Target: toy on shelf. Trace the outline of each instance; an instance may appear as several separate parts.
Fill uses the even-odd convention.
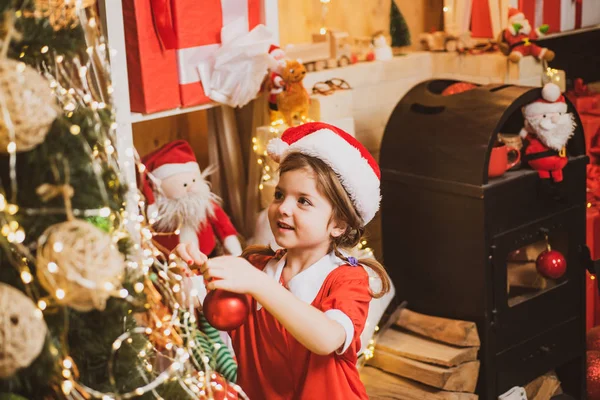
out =
[[[219,255],[224,252],[236,256],[241,254],[242,248],[235,228],[227,215],[219,204],[220,200],[210,189],[209,183],[206,181],[207,171],[201,172],[192,148],[186,140],[176,140],[145,156],[142,161],[151,176],[145,173],[140,176],[142,190],[147,202],[147,213],[151,221],[157,221],[152,225],[157,234],[154,238],[168,253],[181,243],[191,243],[206,255]]]
[[[393,57],[392,48],[388,43],[386,38],[382,32],[376,32],[373,36],[372,40],[374,49],[375,60],[382,61],[391,60]]]
[[[452,52],[457,51],[462,53],[470,50],[476,47],[477,43],[471,36],[471,32],[465,32],[458,35],[453,35],[443,31],[435,31],[437,32],[423,33],[419,36],[421,44],[425,50],[434,51],[445,51]]]
[[[282,72],[281,76],[283,81],[284,90],[277,95],[277,107],[285,122],[289,127],[294,126],[295,117],[301,121],[307,119],[309,104],[309,96],[303,85],[303,80],[306,74],[306,70],[303,64],[295,60],[287,60],[286,65]]]
[[[543,25],[535,29],[532,28],[529,22],[521,11],[515,8],[510,8],[508,12],[508,25],[501,34],[497,41],[500,49],[503,54],[507,55],[510,61],[516,63],[520,61],[523,56],[531,55],[540,60],[552,61],[555,57],[555,53],[549,49],[538,46],[534,41],[544,36],[548,31],[548,25]]]
[[[285,53],[282,49],[275,45],[271,45],[268,53],[269,55],[269,72],[265,82],[265,88],[269,93],[268,97],[269,113],[271,122],[282,118],[278,110],[277,101],[277,96],[284,90],[284,84],[282,76],[282,72],[285,68],[286,64]]]
[[[372,38],[367,36],[363,36],[359,37],[352,37],[352,50],[351,63],[362,62],[367,61],[375,61],[375,56]]]
[[[560,182],[564,179],[562,171],[568,162],[568,156],[566,152],[567,142],[574,133],[575,125],[573,113],[567,113],[567,104],[558,86],[552,83],[548,83],[542,88],[542,97],[523,107],[524,126],[520,133],[524,140],[523,152],[523,160],[527,162],[530,167],[538,171],[540,178],[545,179],[551,179],[555,182]]]
[[[285,47],[285,52],[288,59],[296,59],[303,63],[308,71],[321,70],[327,68],[333,68],[339,66],[344,66],[350,64],[352,55],[351,48],[349,41],[349,34],[345,32],[328,31],[323,34],[312,34],[313,43],[290,44]]]

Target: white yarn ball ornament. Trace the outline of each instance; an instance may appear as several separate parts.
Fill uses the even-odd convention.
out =
[[[56,101],[48,81],[34,69],[21,62],[10,59],[0,60],[0,91],[5,103],[6,110],[0,109],[0,154],[8,152],[8,146],[11,141],[15,143],[17,152],[30,150],[43,142],[53,122],[58,115]],[[5,111],[9,116],[14,129],[14,139],[10,137],[10,132],[5,119]]]
[[[123,256],[113,244],[111,236],[86,221],[76,219],[50,226],[43,234],[38,241],[37,261],[37,276],[41,284],[55,299],[58,303],[66,305],[76,310],[84,312],[94,309],[104,310],[109,297],[117,292],[121,284],[125,269],[125,261]]]
[[[0,283],[0,321],[0,378],[6,378],[12,376],[17,370],[29,366],[39,355],[44,345],[47,327],[42,314],[31,299],[17,289],[7,284]]]

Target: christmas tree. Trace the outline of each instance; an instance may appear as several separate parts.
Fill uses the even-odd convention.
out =
[[[401,12],[397,6],[394,0],[392,0],[391,4],[390,19],[390,35],[392,39],[392,47],[396,47],[409,46],[411,43],[410,32],[407,24]]]
[[[109,50],[101,33],[94,0],[3,0],[0,6],[0,321],[0,398],[57,399],[167,398],[172,399],[238,398],[239,389],[214,371],[214,354],[220,347],[198,329],[192,301],[193,293],[184,294],[180,263],[162,254],[152,243],[153,228],[143,215],[138,217],[138,200],[143,201],[133,188],[126,188],[118,163],[115,140],[116,123],[111,98]],[[126,149],[134,163],[135,149]]]

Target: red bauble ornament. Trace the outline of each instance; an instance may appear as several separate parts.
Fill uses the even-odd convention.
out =
[[[600,400],[600,351],[587,351],[587,400]]]
[[[600,326],[597,326],[592,328],[588,331],[586,335],[587,349],[588,351],[592,350],[596,351],[600,351]]]
[[[208,322],[217,329],[223,331],[229,331],[235,329],[245,322],[248,316],[249,310],[249,306],[246,295],[216,289],[209,292],[205,298],[203,304],[203,312]]]
[[[538,273],[539,273],[546,278],[553,279],[557,279],[563,276],[566,271],[567,263],[565,258],[563,254],[555,250],[545,250],[539,254],[536,260],[536,266]]]

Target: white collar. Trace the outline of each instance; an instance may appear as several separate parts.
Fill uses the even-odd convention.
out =
[[[337,257],[334,252],[326,254],[326,255],[309,267],[299,273],[290,280],[287,285],[291,293],[306,303],[311,304],[315,299],[328,275],[337,267],[346,264],[346,262]],[[283,269],[286,263],[286,254],[279,260],[271,259],[264,268],[264,272],[280,283],[280,281]],[[257,311],[263,306],[257,303]]]

